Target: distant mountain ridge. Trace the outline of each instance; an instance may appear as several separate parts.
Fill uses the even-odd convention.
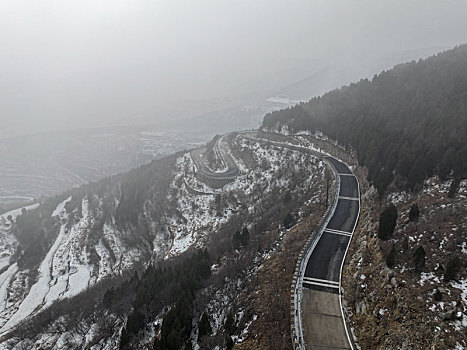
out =
[[[393,181],[399,188],[412,190],[421,185],[423,180],[433,175],[438,175],[442,179],[451,176],[455,177],[454,185],[467,176],[467,45],[463,45],[424,60],[398,65],[391,70],[380,73],[371,80],[365,79],[293,107],[265,115],[263,123],[264,128],[294,132],[304,131],[321,132],[345,147],[356,151],[360,164],[368,167],[369,171],[368,178],[382,195]]]
[[[339,59],[319,69],[313,74],[305,78],[290,84],[278,91],[274,96],[282,96],[294,101],[305,101],[340,87],[365,78],[370,78],[384,70],[390,69],[396,65],[405,62],[422,59],[447,49],[446,47],[429,47],[417,49],[377,54],[370,56],[361,56],[351,57],[347,59]]]

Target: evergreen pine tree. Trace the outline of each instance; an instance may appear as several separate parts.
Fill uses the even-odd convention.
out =
[[[207,335],[211,334],[212,333],[212,329],[210,323],[208,315],[204,312],[200,320],[198,325],[199,333],[199,337],[200,339]]]
[[[396,253],[395,244],[393,244],[389,253],[386,259],[386,265],[391,268],[393,268],[395,265],[395,259]]]
[[[419,246],[415,251],[413,255],[413,260],[414,266],[416,271],[420,271],[424,268],[425,264],[425,260],[426,254],[424,248],[421,246]]]
[[[378,237],[383,240],[387,240],[391,238],[393,234],[396,225],[397,217],[398,216],[396,207],[392,203],[381,213],[379,221]]]
[[[411,207],[409,213],[409,221],[417,221],[419,217],[420,214],[418,205],[415,202]]]

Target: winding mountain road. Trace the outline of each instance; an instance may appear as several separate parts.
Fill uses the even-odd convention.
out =
[[[333,169],[337,179],[337,196],[329,215],[318,232],[314,241],[309,247],[301,266],[295,289],[295,330],[296,334],[295,349],[353,349],[351,337],[347,328],[342,306],[341,283],[342,268],[350,241],[358,221],[360,210],[360,194],[358,180],[346,164],[332,157],[323,157]]]
[[[206,151],[205,147],[197,149],[191,151],[191,156],[196,166],[198,174],[208,180],[223,181],[229,182],[234,180],[239,174],[240,176],[240,171],[235,161],[232,157],[227,150],[228,144],[224,138],[229,134],[225,134],[218,138],[214,146],[216,153],[221,160],[224,165],[224,169],[221,171],[214,171],[210,169],[205,163],[202,158],[202,154]]]
[[[336,196],[333,205],[316,235],[307,248],[304,258],[301,262],[292,297],[293,337],[294,346],[295,350],[314,349],[318,350],[333,349],[353,349],[351,337],[347,328],[342,306],[341,293],[341,282],[342,268],[350,241],[358,221],[360,210],[360,192],[357,178],[346,164],[339,160],[313,149],[296,145],[257,138],[253,132],[240,132],[242,136],[264,144],[291,149],[307,153],[319,158],[328,164],[334,172],[337,181]],[[199,172],[206,178],[211,179],[233,181],[240,173],[235,161],[224,147],[229,147],[223,141],[225,134],[216,141],[215,149],[225,166],[225,170],[220,172],[214,172],[207,167],[202,160],[201,155],[206,149],[193,150],[191,154]]]

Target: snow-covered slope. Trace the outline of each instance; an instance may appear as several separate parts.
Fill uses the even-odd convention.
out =
[[[240,158],[236,160],[242,172],[236,179],[219,190],[215,190],[197,180],[194,173],[183,169],[193,169],[193,162],[188,153],[177,159],[177,173],[170,187],[169,200],[175,204],[175,210],[178,214],[168,218],[169,229],[173,236],[172,244],[166,257],[177,255],[185,251],[191,246],[202,247],[203,242],[210,233],[216,231],[234,215],[246,207],[250,214],[255,212],[265,196],[280,193],[287,189],[294,173],[310,174],[317,170],[322,171],[324,166],[319,160],[301,152],[274,146],[265,147],[253,139],[248,139],[240,135],[234,140],[235,146],[239,152],[248,150],[251,154],[256,167],[247,167]],[[204,194],[196,195],[190,194],[190,189],[194,189]]]
[[[39,264],[31,266],[17,259],[23,255],[22,251],[6,265],[0,277],[0,333],[4,336],[14,330],[21,322],[39,314],[57,301],[72,297],[108,279],[128,274],[133,268],[162,260],[172,259],[191,249],[205,247],[215,238],[217,233],[232,222],[251,220],[288,192],[293,193],[307,191],[313,181],[322,176],[324,169],[323,163],[305,152],[283,148],[277,145],[265,145],[257,140],[238,134],[229,143],[227,151],[231,154],[241,171],[240,175],[221,189],[214,189],[199,180],[194,172],[194,164],[189,151],[136,169],[131,172],[82,187],[47,210],[42,208],[45,204],[37,209],[42,225],[47,226],[47,222],[55,222],[56,231],[42,257]],[[2,216],[1,236],[9,250],[8,257],[13,256],[19,244],[12,233],[21,233],[22,226],[15,223],[14,216],[10,222]],[[53,343],[51,347],[60,348],[61,339],[54,336],[39,341],[38,347]],[[87,324],[90,333],[92,327],[96,328],[100,321],[96,319],[94,324]],[[114,321],[120,324],[122,320],[116,317]],[[20,210],[9,214],[20,215]],[[13,341],[7,344],[18,344]]]

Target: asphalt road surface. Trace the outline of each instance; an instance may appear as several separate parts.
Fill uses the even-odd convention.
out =
[[[307,262],[302,282],[303,290],[301,311],[303,338],[307,349],[326,350],[337,349],[352,349],[341,312],[340,297],[340,271],[346,252],[349,243],[357,222],[360,208],[358,182],[347,165],[331,157],[324,157],[335,169],[340,181],[340,186],[337,204],[334,212],[313,250]]]
[[[326,281],[339,282],[340,269],[344,255],[352,233],[358,219],[359,209],[358,184],[350,169],[343,163],[331,157],[327,157],[336,170],[339,175],[341,183],[337,205],[335,211],[310,257],[305,272],[305,278],[318,279],[316,284],[304,282],[304,286],[311,289],[332,291],[338,293],[340,289],[333,287],[328,287]]]

